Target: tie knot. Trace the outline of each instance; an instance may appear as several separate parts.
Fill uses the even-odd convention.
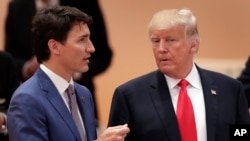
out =
[[[183,79],[178,83],[178,87],[179,86],[182,88],[186,88],[186,87],[189,83],[187,80]]]
[[[70,84],[67,89],[67,93],[71,95],[75,94],[74,93],[74,86],[71,84]]]

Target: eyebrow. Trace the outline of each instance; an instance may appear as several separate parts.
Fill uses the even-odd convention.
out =
[[[79,36],[80,38],[85,37],[83,38],[87,37],[90,37],[90,33],[87,33]]]

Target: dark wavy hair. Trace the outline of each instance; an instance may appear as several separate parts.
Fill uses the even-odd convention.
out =
[[[44,61],[48,60],[50,55],[50,51],[48,47],[48,40],[53,39],[64,44],[67,38],[69,32],[73,26],[74,24],[82,22],[87,24],[89,27],[92,23],[92,17],[83,12],[76,8],[67,6],[54,6],[52,7],[48,7],[42,10],[38,11],[38,12],[33,19],[32,24],[32,36],[33,46],[34,52],[38,62],[41,63]]]

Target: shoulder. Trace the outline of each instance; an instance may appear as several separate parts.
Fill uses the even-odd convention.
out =
[[[159,73],[158,69],[157,71],[153,71],[137,77],[131,79],[121,84],[117,87],[118,89],[129,88],[127,87],[132,88],[137,88],[146,86],[152,83],[153,80],[157,78],[157,74]]]
[[[201,68],[198,67],[198,71],[200,75],[202,81],[205,80],[218,84],[235,85],[241,85],[241,84],[237,79],[225,74],[218,72],[214,71]]]
[[[35,76],[33,76],[21,84],[19,86],[14,92],[12,97],[12,101],[14,99],[18,100],[20,96],[22,97],[26,96],[24,97],[33,97],[33,99],[39,99],[38,94],[41,93],[42,93],[42,89],[40,84],[38,80]]]
[[[74,85],[77,92],[79,92],[80,95],[89,96],[91,96],[91,93],[89,89],[85,86],[78,83],[74,82]]]
[[[89,91],[89,89],[87,87],[76,82],[74,82],[74,85],[76,89],[85,91]]]

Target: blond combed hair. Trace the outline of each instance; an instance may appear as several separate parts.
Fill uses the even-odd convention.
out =
[[[184,26],[185,28],[186,37],[191,38],[189,37],[194,38],[199,42],[200,42],[200,38],[198,32],[197,26],[197,22],[196,18],[191,10],[187,9],[188,8],[185,8],[181,9],[170,9],[162,10],[154,14],[148,26],[148,30],[149,34],[150,34],[152,30],[158,30],[167,29],[180,25]]]

